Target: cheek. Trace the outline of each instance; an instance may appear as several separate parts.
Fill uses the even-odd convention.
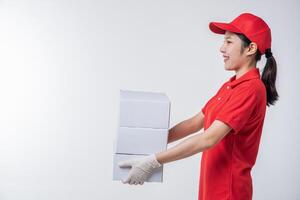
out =
[[[240,64],[239,61],[240,61],[236,54],[232,54],[234,55],[231,55],[229,60],[225,63],[225,68],[228,70],[233,70],[237,69]]]
[[[235,62],[239,62],[241,58],[240,52],[240,48],[232,48],[229,54],[230,58],[231,61],[237,63]]]
[[[231,56],[237,56],[241,53],[240,52],[241,49],[239,45],[233,45],[229,47],[228,50],[229,54],[231,54]]]

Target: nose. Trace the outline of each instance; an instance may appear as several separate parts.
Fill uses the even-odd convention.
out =
[[[220,52],[223,53],[225,53],[225,47],[224,43],[223,43],[220,48]]]

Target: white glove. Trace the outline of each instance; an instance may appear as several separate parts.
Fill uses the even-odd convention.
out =
[[[125,180],[122,180],[123,183],[135,184],[135,185],[139,184],[143,184],[151,175],[153,173],[154,169],[159,168],[161,165],[157,160],[155,155],[153,153],[152,155],[139,159],[134,159],[122,161],[118,163],[119,167],[124,168],[128,167],[131,168],[131,169],[128,176]]]

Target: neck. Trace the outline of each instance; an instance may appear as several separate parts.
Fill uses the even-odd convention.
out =
[[[236,75],[236,79],[240,78],[242,76],[250,70],[254,68],[255,68],[256,64],[257,63],[249,63],[245,65],[236,70],[235,69]]]

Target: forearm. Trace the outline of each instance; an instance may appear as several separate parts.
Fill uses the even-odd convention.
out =
[[[205,130],[205,132],[201,134],[197,134],[191,137],[190,137],[177,145],[165,151],[155,154],[156,157],[158,162],[162,164],[173,161],[185,158],[205,150],[211,148],[215,145],[227,134],[232,130],[229,126],[221,121],[217,120],[215,120],[209,128]]]
[[[179,123],[173,127],[169,130],[168,139],[168,143],[170,143],[180,139],[186,137],[186,136],[196,132],[199,130],[199,127],[197,127],[192,123],[190,119],[183,121]]]
[[[119,163],[119,167],[130,167],[131,169],[127,178],[123,183],[136,184],[142,184],[150,177],[154,170],[158,168],[163,164],[173,161],[185,158],[207,149],[211,148],[215,145],[227,134],[231,131],[231,128],[226,124],[220,121],[215,120],[210,127],[206,129],[204,133],[195,135],[190,137],[177,145],[160,153],[152,154],[143,158],[130,160]],[[194,124],[199,124],[198,122]]]
[[[185,158],[193,155],[211,147],[213,144],[206,136],[206,134],[197,134],[187,139],[175,146],[162,152],[156,154],[156,157],[159,163],[163,164],[169,162]]]

